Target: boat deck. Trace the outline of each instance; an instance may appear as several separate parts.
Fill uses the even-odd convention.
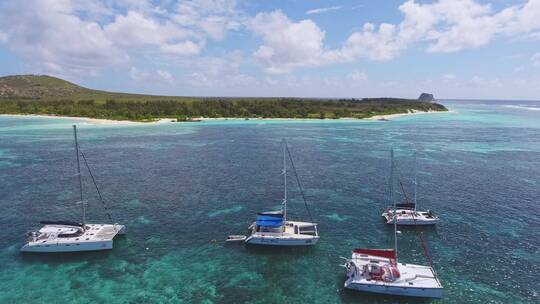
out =
[[[442,289],[442,286],[435,274],[433,270],[430,266],[417,265],[413,264],[399,263],[396,265],[400,273],[400,278],[392,282],[389,282],[369,279],[369,277],[365,276],[361,273],[363,266],[374,262],[381,265],[390,263],[390,260],[385,258],[370,256],[354,253],[351,260],[357,265],[357,272],[354,278],[350,278],[350,283],[362,284],[379,285],[399,287],[410,288],[429,288]]]
[[[307,222],[287,221],[285,224],[283,232],[260,232],[252,231],[252,236],[257,237],[266,237],[288,239],[309,239],[318,238],[318,236],[313,234],[309,234],[304,231],[300,231],[300,228],[305,227],[311,227],[316,224]]]
[[[38,245],[61,244],[84,243],[108,241],[112,241],[117,234],[122,234],[125,229],[123,225],[99,224],[86,224],[87,230],[78,235],[74,235],[73,237],[58,237],[62,234],[76,233],[79,229],[79,227],[75,227],[62,225],[44,225],[39,231],[40,235],[36,238],[28,240],[28,246]]]

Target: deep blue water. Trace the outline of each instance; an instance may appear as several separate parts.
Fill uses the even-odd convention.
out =
[[[237,121],[124,126],[90,124],[75,120],[0,116],[0,303],[416,303],[425,301],[370,295],[342,290],[345,275],[340,256],[349,256],[354,247],[392,247],[392,228],[384,225],[379,215],[386,205],[390,147],[395,149],[397,166],[406,188],[410,193],[414,150],[418,152],[419,204],[436,212],[443,220],[436,229],[424,229],[425,238],[445,291],[444,303],[538,303],[540,263],[540,102],[446,101],[451,113],[410,116],[388,121]],[[116,240],[112,251],[80,254],[31,256],[19,254],[26,231],[39,227],[38,221],[45,219],[79,219],[72,133],[71,125],[78,123],[80,143],[116,221],[127,224],[129,234]],[[281,164],[281,138],[286,138],[321,235],[321,241],[313,248],[295,249],[250,248],[239,244],[225,245],[223,241],[229,234],[245,233],[256,212],[279,207],[282,195]],[[399,255],[402,262],[426,264],[415,229],[403,229],[399,239]],[[90,201],[89,219],[107,221],[88,176],[84,174],[85,192]],[[298,189],[291,182],[289,211],[292,218],[308,219]]]

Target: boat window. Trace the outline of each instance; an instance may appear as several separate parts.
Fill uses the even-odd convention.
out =
[[[84,232],[83,230],[77,230],[72,233],[61,233],[57,235],[57,237],[62,238],[66,238],[77,237],[85,233]]]

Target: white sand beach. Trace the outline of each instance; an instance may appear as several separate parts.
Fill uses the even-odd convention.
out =
[[[96,125],[143,125],[154,124],[173,123],[177,123],[176,118],[163,118],[150,121],[140,121],[118,120],[103,119],[83,117],[76,117],[55,115],[33,114],[0,114],[0,116],[17,117],[36,117],[43,118],[66,119],[77,120]],[[201,122],[208,121],[226,121],[263,120],[273,120],[290,121],[297,120],[314,121],[319,119],[299,118],[265,118],[261,117],[251,118],[228,118],[224,117],[218,118],[195,117],[188,121],[179,121],[179,123],[191,123],[201,121]],[[442,113],[437,111],[427,111],[409,110],[409,113],[404,113],[384,115],[377,115],[363,119],[359,119],[352,117],[342,117],[337,120],[383,120],[392,119],[405,116],[414,115],[436,113]],[[325,120],[335,120],[330,118],[329,118]]]
[[[428,111],[408,110],[410,111],[409,112],[409,113],[387,114],[389,115],[377,115],[367,118],[364,119],[369,120],[383,120],[396,118],[406,116],[423,114],[442,113],[447,113],[449,112],[429,111]]]

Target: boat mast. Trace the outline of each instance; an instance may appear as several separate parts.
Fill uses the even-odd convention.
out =
[[[77,163],[77,173],[79,184],[80,202],[82,206],[82,219],[83,229],[87,230],[86,229],[86,207],[83,198],[83,194],[82,181],[80,165],[79,153],[79,149],[77,137],[77,132],[76,125],[73,125],[75,144],[76,155]]]
[[[415,150],[414,155],[414,164],[415,168],[414,177],[414,211],[418,210],[417,209],[417,175],[418,171],[417,166],[417,155]]]
[[[284,222],[286,221],[287,203],[287,177],[286,158],[286,142],[287,141],[283,140],[283,166],[284,186],[284,191],[283,208],[284,218]]]
[[[394,151],[392,147],[391,150],[391,160],[390,181],[390,199],[392,200],[393,204],[393,208],[394,234],[394,244],[395,258],[396,256],[395,262],[397,266],[397,219],[396,206],[396,202],[394,198],[394,191],[393,187],[394,173]]]

